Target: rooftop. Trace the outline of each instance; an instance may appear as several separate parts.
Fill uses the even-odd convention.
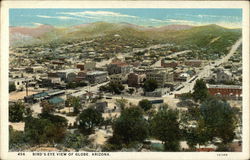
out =
[[[49,103],[56,104],[64,102],[64,100],[62,98],[58,97],[54,97],[48,100]]]
[[[57,72],[76,72],[81,70],[78,69],[66,69],[62,70],[58,70]]]
[[[242,86],[234,85],[211,85],[207,84],[207,87],[210,88],[218,88],[231,89],[242,89]]]
[[[93,75],[102,74],[106,74],[108,72],[104,71],[90,71],[92,72],[87,72],[87,75]]]

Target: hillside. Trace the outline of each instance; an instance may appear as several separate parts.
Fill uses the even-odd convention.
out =
[[[205,48],[212,51],[220,49],[224,51],[225,49],[238,39],[241,35],[241,29],[229,29],[221,27],[217,25],[198,26],[176,25],[163,26],[158,28],[138,26],[136,25],[125,23],[118,23],[120,24],[101,22],[94,22],[96,23],[86,24],[80,25],[67,28],[54,28],[54,27],[45,25],[34,28],[26,29],[28,28],[14,28],[10,27],[10,39],[12,47],[15,47],[23,45],[33,45],[57,43],[57,44],[64,43],[74,43],[74,41],[90,40],[95,39],[99,44],[104,43],[108,45],[120,45],[124,43],[124,45],[134,45],[133,47],[144,47],[148,44],[171,43],[179,45],[183,45],[192,46],[192,48]],[[143,45],[136,45],[140,41]],[[114,34],[115,35],[119,36],[114,38]],[[20,41],[23,43],[15,43]]]

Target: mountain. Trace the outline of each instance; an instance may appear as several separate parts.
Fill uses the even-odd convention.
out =
[[[12,46],[18,46],[23,45],[29,43],[29,44],[50,43],[53,41],[62,42],[67,41],[71,41],[85,39],[92,39],[97,37],[101,37],[107,41],[112,41],[114,35],[118,35],[125,40],[133,40],[158,41],[159,43],[163,43],[190,44],[194,44],[199,47],[203,47],[210,44],[211,40],[217,38],[216,43],[226,43],[228,39],[235,40],[241,36],[241,29],[229,29],[216,25],[197,26],[181,25],[171,25],[155,28],[157,27],[147,27],[126,23],[117,23],[95,22],[96,23],[84,24],[70,27],[66,28],[57,28],[52,26],[46,25],[42,25],[34,28],[22,27],[10,27],[10,41]]]
[[[27,44],[32,42],[32,43],[36,42],[35,43],[39,42],[38,37],[44,35],[45,33],[53,31],[55,28],[53,26],[47,25],[39,25],[39,26],[34,28],[32,27],[9,27],[10,35],[10,44],[11,46],[16,45],[22,45]]]

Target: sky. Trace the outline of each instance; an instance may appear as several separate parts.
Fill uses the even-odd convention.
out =
[[[242,9],[224,9],[185,9],[149,8],[141,9],[143,8],[132,9],[128,8],[124,8],[100,9],[89,9],[83,8],[85,9],[9,9],[9,26],[18,26],[35,27],[44,24],[48,25],[52,25],[56,27],[67,27],[77,25],[90,23],[102,21],[106,22],[115,23],[128,23],[143,26],[157,27],[174,24],[189,25],[193,25],[197,26],[211,24],[216,24],[224,27],[231,28],[241,28],[242,18]]]

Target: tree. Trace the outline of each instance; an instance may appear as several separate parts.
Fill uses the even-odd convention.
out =
[[[9,126],[9,148],[10,150],[17,151],[21,149],[21,147],[23,147],[26,142],[24,134],[22,131],[15,131],[12,126]]]
[[[77,118],[77,120],[79,124],[79,128],[83,133],[88,135],[89,134],[93,133],[93,129],[97,126],[99,126],[102,122],[103,120],[101,112],[100,112],[93,108],[88,108],[84,110],[83,110]]]
[[[125,99],[121,98],[122,99],[116,99],[115,103],[117,107],[118,107],[122,110],[124,110],[126,105],[127,105],[128,101],[129,100]]]
[[[120,93],[124,90],[124,86],[122,84],[114,83],[110,82],[112,83],[110,83],[107,85],[102,86],[98,89],[101,91],[109,92],[117,94],[122,94]]]
[[[128,145],[133,142],[141,142],[147,138],[148,134],[148,125],[146,121],[143,117],[143,112],[141,108],[137,107],[129,107],[131,108],[127,108],[122,111],[120,117],[116,119],[113,125],[113,135],[112,139],[114,139],[116,140],[112,142],[115,143],[119,142],[127,145]]]
[[[209,140],[213,141],[215,139],[213,138],[218,138],[222,140],[222,145],[226,145],[231,142],[232,142],[235,136],[234,132],[236,127],[237,123],[236,115],[234,109],[225,101],[220,100],[215,98],[212,98],[205,101],[201,104],[200,110],[202,118],[204,119],[204,123],[206,127],[206,131],[209,135]]]
[[[57,143],[61,142],[64,138],[67,130],[67,121],[64,117],[52,115],[50,114],[41,114],[39,118],[36,118],[30,117],[25,120],[25,136],[30,144],[35,144],[52,143]]]
[[[178,119],[178,112],[179,111],[166,108],[162,108],[164,109],[159,110],[157,114],[153,116],[153,117],[150,121],[150,127],[152,136],[160,140],[164,143],[164,147],[166,151],[178,151],[179,149],[179,142],[181,138],[180,133],[180,131]]]
[[[31,116],[32,112],[32,110],[30,108],[26,107],[25,107],[24,103],[23,103],[20,101],[19,101],[15,103],[14,104],[9,106],[9,121],[12,122],[18,122],[23,121],[25,117]]]
[[[71,148],[73,148],[77,150],[86,146],[90,143],[90,140],[88,140],[88,137],[83,135],[79,133],[68,133],[65,138],[63,142],[64,147]]]
[[[155,90],[158,86],[157,81],[155,80],[153,80],[149,79],[151,80],[147,80],[144,82],[144,86],[143,87],[145,92],[151,92]]]
[[[192,126],[186,126],[184,130],[184,136],[187,142],[187,143],[191,149],[195,149],[195,147],[197,144],[202,145],[206,145],[209,140],[209,134],[207,132],[206,127],[204,122],[204,118],[203,120],[201,116],[199,120],[198,118],[196,125]]]
[[[9,83],[9,92],[11,92],[16,91],[16,87],[14,83]]]
[[[54,112],[55,110],[55,106],[49,103],[49,102],[45,100],[41,102],[40,105],[42,108],[42,113],[46,114],[50,114]]]
[[[132,95],[134,92],[135,91],[134,88],[129,88],[128,93]]]
[[[145,99],[142,100],[138,102],[140,103],[138,105],[145,111],[147,111],[151,109],[152,108],[152,104],[149,100]]]
[[[195,84],[193,90],[195,91],[191,94],[193,95],[193,99],[197,102],[198,101],[202,102],[207,99],[209,94],[208,95],[208,90],[206,86],[206,83],[202,80],[204,79],[198,79]]]
[[[78,114],[80,111],[81,106],[82,108],[80,98],[76,97],[69,97],[66,102],[69,107],[73,107],[73,113]]]

